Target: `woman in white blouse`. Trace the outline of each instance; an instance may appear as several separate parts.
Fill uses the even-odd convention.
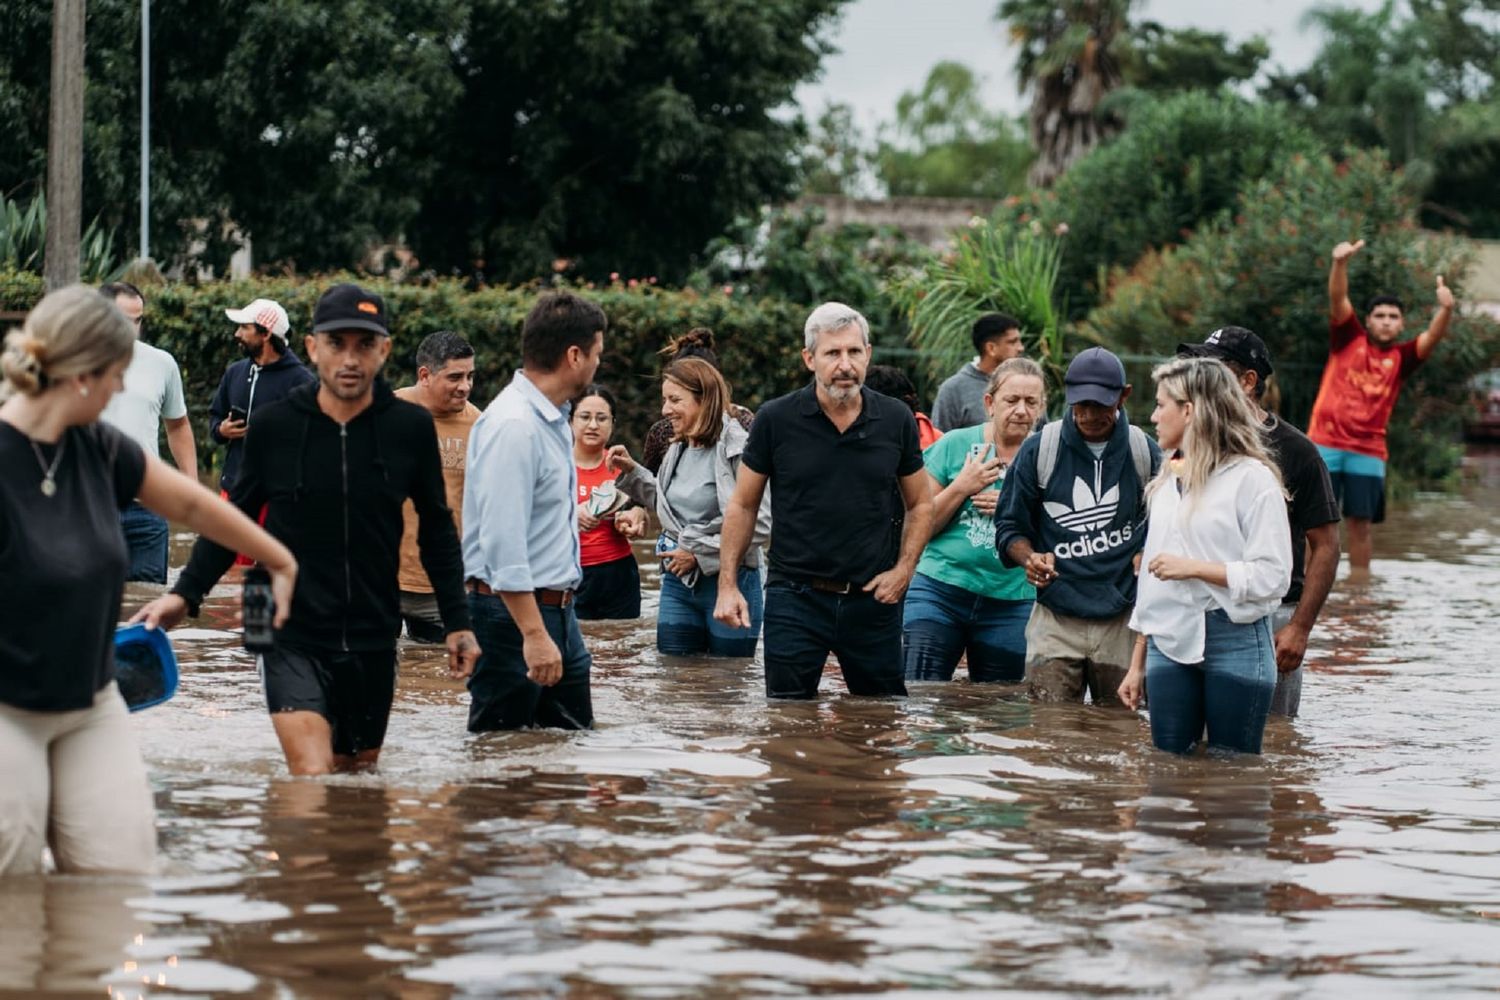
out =
[[[1277,674],[1269,618],[1289,586],[1292,562],[1285,492],[1255,416],[1229,368],[1215,358],[1182,358],[1156,368],[1157,404],[1152,416],[1163,452],[1174,454],[1148,486],[1148,529],[1132,626],[1139,635],[1130,668],[1118,692],[1123,702],[1134,709],[1147,694],[1153,741],[1158,748],[1179,754],[1190,751],[1206,731],[1209,745],[1258,754]]]

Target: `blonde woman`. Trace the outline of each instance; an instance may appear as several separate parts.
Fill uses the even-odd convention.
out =
[[[59,870],[71,872],[146,872],[152,865],[155,843],[152,796],[114,673],[113,638],[129,561],[117,514],[133,501],[258,560],[271,571],[280,627],[290,606],[297,567],[289,551],[234,508],[97,418],[121,385],[136,333],[115,304],[81,284],[47,295],[29,314],[22,330],[8,334],[0,361],[5,383],[0,411],[0,607],[5,611],[0,636],[0,855],[0,875],[40,872],[44,846],[50,845]]]
[[[1152,416],[1162,449],[1173,456],[1148,486],[1148,528],[1135,607],[1130,624],[1139,635],[1129,671],[1119,689],[1121,700],[1134,709],[1148,695],[1153,742],[1158,748],[1180,754],[1190,751],[1206,731],[1209,745],[1258,754],[1277,675],[1269,618],[1290,585],[1292,561],[1285,492],[1259,423],[1230,369],[1215,358],[1187,358],[1171,361],[1154,370],[1158,401]]]
[[[934,535],[925,548],[905,598],[903,616],[905,676],[908,681],[951,680],[959,658],[966,654],[971,683],[1018,683],[1024,679],[1026,652],[1025,633],[1036,595],[1023,567],[1004,568],[996,554],[994,513],[1011,463],[1046,406],[1044,371],[1030,359],[1014,358],[1002,362],[990,375],[982,400],[989,419],[975,426],[951,430],[926,448],[923,456],[934,499]]]

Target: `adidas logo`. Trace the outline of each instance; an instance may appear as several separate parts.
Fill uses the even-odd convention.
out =
[[[1104,530],[1115,517],[1119,506],[1119,489],[1118,484],[1096,496],[1085,480],[1075,476],[1073,491],[1073,506],[1046,500],[1043,505],[1046,512],[1055,522],[1081,537],[1069,542],[1060,542],[1053,548],[1054,555],[1061,559],[1084,557],[1105,552],[1131,541],[1134,532],[1130,525],[1111,531]],[[1098,531],[1096,535],[1088,536],[1090,531]]]
[[[1097,497],[1086,481],[1079,477],[1075,477],[1073,492],[1073,507],[1051,501],[1044,502],[1044,509],[1058,524],[1077,534],[1082,534],[1107,526],[1113,519],[1119,507],[1119,488],[1117,483]]]

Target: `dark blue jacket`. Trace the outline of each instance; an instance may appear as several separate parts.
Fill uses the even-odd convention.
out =
[[[252,422],[255,409],[284,398],[293,388],[318,380],[315,372],[303,364],[289,346],[287,351],[271,364],[261,367],[248,358],[233,363],[228,367],[210,404],[211,432],[213,440],[226,446],[220,484],[224,491],[232,490],[242,458],[244,439],[228,440],[220,434],[219,427],[234,405],[243,408]]]
[[[1044,496],[1038,494],[1037,459],[1041,434],[1033,434],[1023,443],[1009,471],[996,513],[996,544],[1003,566],[1014,567],[1006,549],[1017,539],[1026,538],[1036,551],[1055,554],[1057,578],[1037,591],[1037,601],[1057,614],[1089,619],[1106,619],[1117,615],[1134,605],[1136,585],[1132,559],[1144,546],[1146,513],[1141,482],[1131,458],[1129,440],[1130,426],[1123,412],[1101,457],[1096,459],[1074,424],[1071,412],[1064,415],[1059,454]],[[1152,476],[1160,467],[1161,451],[1149,438]]]

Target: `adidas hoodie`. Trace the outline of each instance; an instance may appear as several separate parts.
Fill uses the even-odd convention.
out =
[[[1144,546],[1146,513],[1141,484],[1130,455],[1128,418],[1122,412],[1103,454],[1096,459],[1068,413],[1064,414],[1058,458],[1044,495],[1040,495],[1037,470],[1041,434],[1033,434],[1023,443],[1007,476],[996,513],[996,543],[1002,565],[1015,567],[1006,550],[1016,539],[1028,539],[1036,551],[1054,553],[1058,577],[1037,591],[1037,601],[1057,614],[1089,619],[1109,619],[1133,607],[1136,588],[1133,558]],[[1148,438],[1153,476],[1160,467],[1161,450]]]

